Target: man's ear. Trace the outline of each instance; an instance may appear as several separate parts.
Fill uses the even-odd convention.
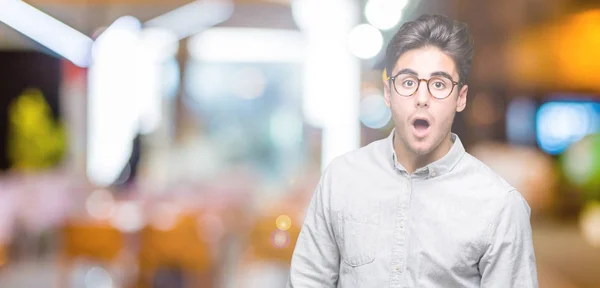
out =
[[[462,112],[466,107],[468,90],[468,86],[466,85],[462,85],[464,86],[460,89],[457,100],[457,105],[456,112]]]
[[[386,69],[384,69],[383,73],[382,78],[384,89],[384,98],[386,106],[391,107],[391,97],[390,82],[388,78]]]

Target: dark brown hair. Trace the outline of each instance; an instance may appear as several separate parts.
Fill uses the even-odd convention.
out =
[[[474,40],[468,28],[467,24],[454,20],[442,15],[422,15],[418,19],[406,23],[402,25],[387,46],[385,58],[385,67],[389,77],[394,76],[392,71],[397,61],[402,54],[409,50],[416,49],[428,46],[433,46],[438,48],[454,60],[456,66],[459,73],[459,82],[463,85],[466,81],[471,65],[474,48]]]

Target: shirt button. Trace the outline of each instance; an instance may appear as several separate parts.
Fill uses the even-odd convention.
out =
[[[399,265],[395,265],[397,266],[393,266],[395,267],[393,268],[395,272],[399,272],[400,270],[400,266]]]
[[[404,221],[401,221],[399,225],[401,227],[399,228],[404,228]]]

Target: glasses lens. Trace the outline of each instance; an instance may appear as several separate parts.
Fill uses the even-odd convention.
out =
[[[442,99],[448,97],[452,91],[453,87],[453,84],[451,80],[447,78],[443,77],[434,77],[429,80],[429,90],[433,97],[440,99]]]
[[[417,90],[419,85],[419,81],[418,78],[412,75],[408,74],[401,74],[397,76],[396,76],[394,84],[396,89],[397,93],[403,96],[410,96]]]

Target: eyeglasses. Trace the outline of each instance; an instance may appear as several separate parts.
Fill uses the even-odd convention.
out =
[[[416,93],[420,85],[419,85],[421,81],[425,81],[429,92],[435,99],[444,99],[451,95],[455,86],[459,84],[459,83],[447,78],[443,76],[435,76],[428,79],[421,79],[411,74],[403,73],[389,78],[390,84],[394,86],[395,91],[400,95],[406,97],[410,97]]]

